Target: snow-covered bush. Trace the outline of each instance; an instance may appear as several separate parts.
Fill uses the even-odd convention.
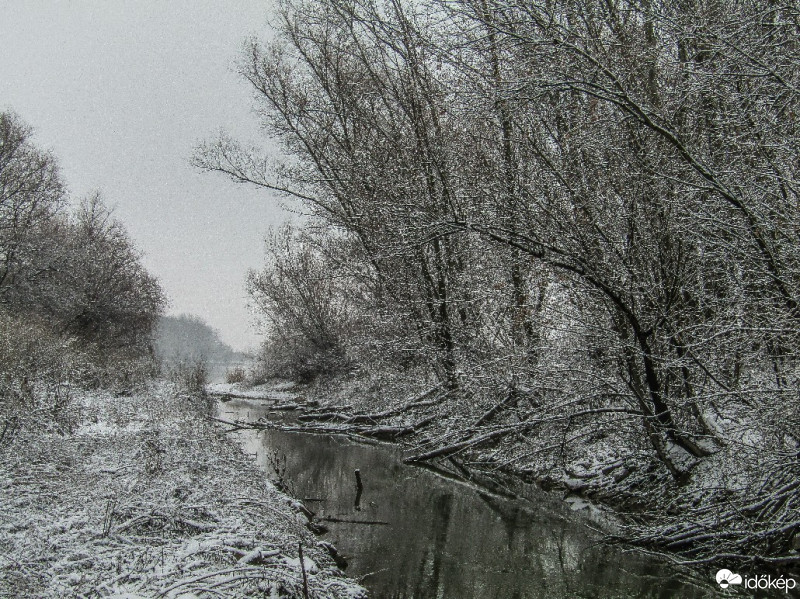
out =
[[[71,420],[70,405],[72,382],[82,377],[89,365],[86,356],[75,350],[69,342],[56,335],[41,323],[33,319],[12,315],[0,310],[0,426],[12,419],[26,423],[37,422],[45,426],[70,427]]]
[[[349,366],[348,349],[358,313],[357,290],[352,287],[354,282],[345,268],[336,258],[342,255],[342,241],[332,236],[315,236],[306,231],[285,226],[267,238],[267,263],[260,272],[251,272],[248,279],[248,290],[256,306],[265,319],[268,337],[258,358],[261,376],[288,378],[303,382],[309,382],[318,376],[339,373],[347,370]]]
[[[201,395],[205,393],[205,386],[208,380],[207,364],[202,360],[191,361],[180,361],[168,364],[166,373],[167,379],[176,384],[180,390],[190,394]]]

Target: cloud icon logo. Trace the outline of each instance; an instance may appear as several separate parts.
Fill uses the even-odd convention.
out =
[[[722,589],[726,589],[731,585],[737,585],[742,584],[742,579],[741,575],[734,573],[726,569],[722,569],[717,572],[716,577],[716,581]]]

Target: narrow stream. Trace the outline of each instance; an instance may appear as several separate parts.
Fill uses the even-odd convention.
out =
[[[599,535],[589,528],[587,518],[555,495],[532,487],[525,492],[526,498],[511,500],[440,476],[426,469],[402,464],[402,449],[391,445],[366,445],[341,436],[267,430],[238,432],[240,440],[273,480],[279,475],[291,494],[302,500],[330,530],[322,538],[333,543],[349,563],[346,573],[361,580],[375,598],[450,598],[457,599],[678,597],[685,598],[712,596],[712,584],[696,586],[681,580],[662,561],[596,544]],[[269,405],[236,399],[219,407],[220,416],[228,420],[253,421],[267,414]],[[359,468],[364,488],[359,498],[353,472]]]

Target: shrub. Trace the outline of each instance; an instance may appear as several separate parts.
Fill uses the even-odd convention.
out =
[[[60,429],[70,429],[74,419],[68,410],[71,398],[71,384],[88,368],[88,361],[85,355],[73,347],[69,340],[63,340],[42,323],[33,318],[0,312],[0,420],[0,426],[17,418],[24,422],[34,421],[46,426],[54,426]]]
[[[205,386],[208,381],[207,367],[204,361],[200,360],[192,362],[188,362],[180,361],[173,364],[169,369],[167,373],[167,378],[173,382],[180,390],[190,394],[205,395]]]
[[[279,337],[268,339],[263,345],[258,357],[257,374],[254,378],[265,380],[277,378],[287,379],[300,383],[309,383],[320,377],[324,377],[346,372],[349,368],[349,362],[341,347],[336,346],[321,348],[309,342],[305,339]]]
[[[270,234],[266,242],[267,262],[260,272],[251,271],[248,280],[248,290],[256,308],[266,318],[268,337],[259,357],[263,374],[269,377],[287,378],[300,382],[309,382],[317,377],[349,371],[350,366],[346,348],[362,309],[356,297],[360,294],[359,283],[344,267],[352,250],[349,240],[332,236],[315,236],[308,230],[297,230],[288,225]]]
[[[246,381],[246,372],[242,367],[238,366],[226,372],[226,382],[230,384],[238,383],[242,383]]]

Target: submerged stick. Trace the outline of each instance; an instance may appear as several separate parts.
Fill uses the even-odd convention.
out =
[[[355,475],[357,489],[359,492],[363,491],[363,486],[361,476],[360,469],[355,469],[354,473]]]
[[[354,473],[355,475],[357,492],[355,502],[355,508],[358,512],[361,509],[360,504],[361,497],[363,492],[363,486],[361,478],[360,469],[355,469]]]
[[[304,599],[309,599],[308,583],[307,576],[305,568],[304,561],[302,546],[302,542],[298,542],[299,554],[299,558],[301,569],[303,581],[303,589]]]

